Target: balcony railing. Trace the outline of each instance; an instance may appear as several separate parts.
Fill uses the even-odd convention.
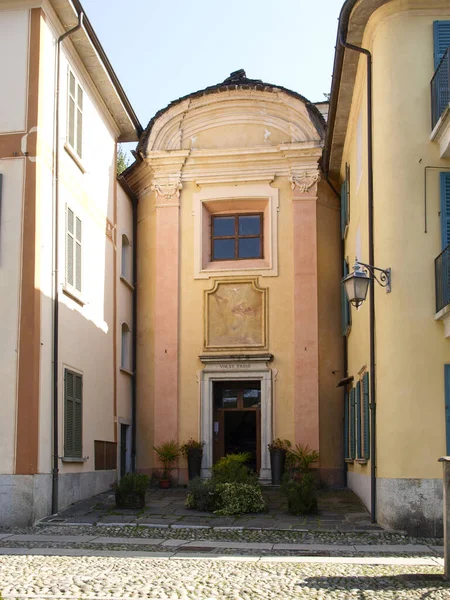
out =
[[[449,89],[450,87],[450,47],[447,49],[438,66],[431,81],[431,92],[432,114],[432,131],[439,120],[445,109],[449,105],[450,97]]]
[[[446,306],[450,304],[450,245],[448,245],[435,260],[435,277],[436,299],[436,312],[438,312]]]

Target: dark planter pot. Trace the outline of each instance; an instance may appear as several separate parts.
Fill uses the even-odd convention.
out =
[[[200,476],[203,451],[198,449],[192,449],[188,451],[187,461],[188,459],[188,470],[189,480],[193,479]]]
[[[160,489],[168,489],[170,486],[170,479],[160,479],[159,481],[159,485]]]
[[[116,507],[123,509],[140,509],[145,507],[145,492],[141,494],[135,493],[122,493],[116,490],[115,495]]]
[[[272,485],[280,485],[284,473],[285,465],[286,454],[286,450],[282,449],[275,449],[270,451],[271,470],[272,478]]]

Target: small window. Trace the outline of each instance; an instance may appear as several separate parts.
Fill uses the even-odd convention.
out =
[[[82,458],[82,375],[78,373],[65,369],[64,374],[64,457],[71,458]]]
[[[66,214],[66,285],[78,292],[82,292],[82,220],[75,214],[73,210],[67,207]]]
[[[121,353],[121,368],[130,371],[131,369],[131,342],[130,344],[131,333],[129,327],[126,323],[123,323],[122,326]]]
[[[68,124],[67,141],[78,156],[80,158],[82,158],[82,137],[83,133],[82,129],[83,113],[83,91],[78,81],[72,71],[69,69],[68,84]]]
[[[211,216],[211,254],[212,260],[238,260],[259,258],[263,258],[263,216],[261,212],[257,214],[248,214],[216,216]]]
[[[130,242],[127,236],[124,233],[122,236],[122,249],[121,276],[125,279],[131,283],[132,282],[131,265],[131,251]]]

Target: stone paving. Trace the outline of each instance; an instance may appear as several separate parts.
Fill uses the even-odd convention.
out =
[[[262,515],[226,518],[184,509],[186,490],[175,489],[167,491],[150,490],[144,511],[116,511],[112,492],[74,505],[56,516],[44,519],[33,529],[0,529],[0,599],[16,599],[125,600],[130,598],[215,600],[304,599],[409,599],[450,599],[450,585],[443,577],[442,539],[414,539],[401,532],[389,532],[371,523],[369,516],[352,492],[322,493],[319,502],[319,514],[312,517],[293,517],[289,515],[277,490],[265,489],[270,511]]]
[[[278,488],[267,486],[262,489],[269,510],[263,514],[222,517],[209,513],[187,509],[184,505],[187,493],[186,488],[175,488],[167,490],[152,489],[147,492],[145,509],[138,511],[116,509],[114,494],[110,491],[76,503],[57,515],[45,518],[43,523],[102,524],[125,524],[150,525],[173,528],[190,526],[215,527],[231,527],[273,529],[299,529],[303,530],[352,532],[383,531],[378,525],[371,523],[370,515],[355,494],[349,490],[319,491],[319,511],[318,515],[294,516],[288,513],[285,500]]]

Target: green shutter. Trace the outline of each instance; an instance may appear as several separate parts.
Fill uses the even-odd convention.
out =
[[[355,388],[352,388],[350,394],[350,422],[349,427],[350,449],[350,458],[353,459],[355,458]]]
[[[441,229],[442,249],[445,249],[450,243],[450,172],[440,172],[440,183],[441,205],[441,213],[440,217],[441,221]]]
[[[341,311],[342,333],[345,337],[348,333],[349,328],[351,324],[351,314],[350,305],[345,289],[344,283],[341,281]],[[344,260],[343,267],[343,276],[346,277],[349,272],[348,262]]]
[[[82,376],[66,369],[64,375],[64,456],[82,458]]]
[[[357,430],[356,439],[356,457],[359,459],[363,458],[362,451],[362,446],[361,433],[362,429],[361,424],[361,383],[359,380],[356,385],[356,426]]]
[[[344,180],[341,186],[341,238],[344,239],[345,237],[345,233],[348,222],[347,221],[347,180]]]
[[[344,399],[344,458],[347,459],[349,458],[349,395],[348,390],[349,389],[345,388]]]
[[[363,427],[364,433],[363,456],[367,461],[370,457],[370,430],[369,407],[369,374],[370,373],[366,372],[363,377]]]
[[[434,65],[435,71],[438,66],[445,53],[446,49],[450,46],[450,21],[434,21],[433,25],[434,43]]]

